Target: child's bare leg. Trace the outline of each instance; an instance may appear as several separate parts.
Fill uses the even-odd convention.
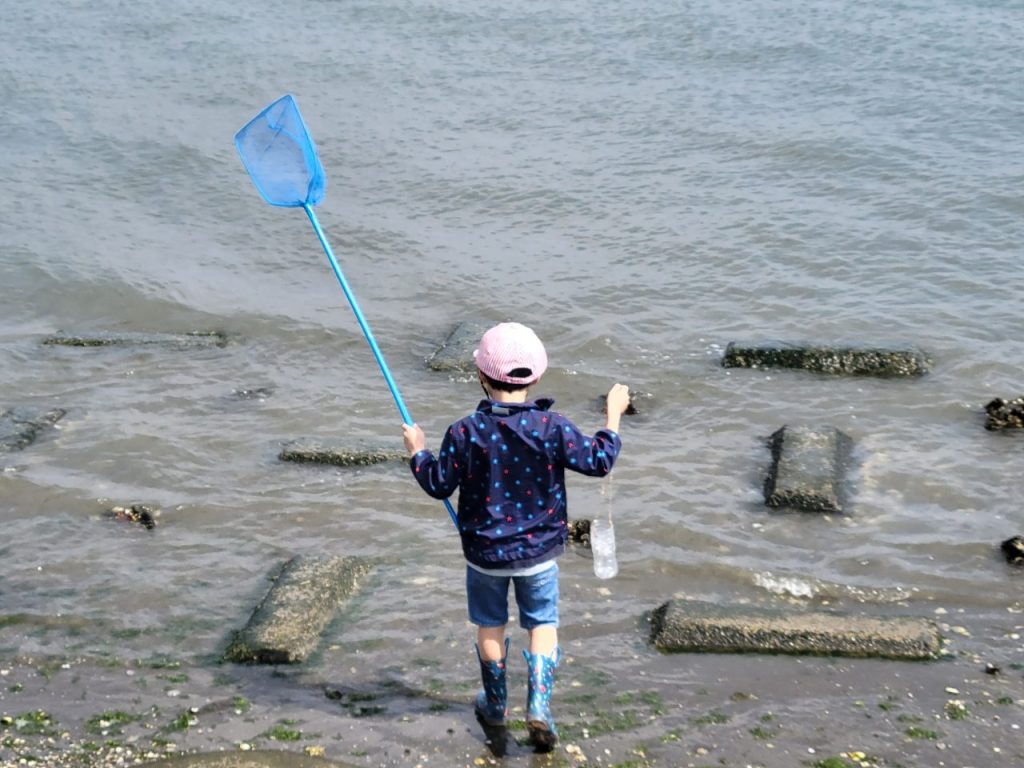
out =
[[[505,650],[504,645],[504,640],[505,626],[495,627],[487,627],[479,626],[477,643],[482,661],[499,661],[503,659]]]
[[[531,654],[538,655],[551,656],[557,646],[557,626],[548,624],[535,627],[529,631],[529,649]]]

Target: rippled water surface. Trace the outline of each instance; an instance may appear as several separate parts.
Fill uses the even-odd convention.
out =
[[[564,620],[569,638],[603,637],[611,658],[633,643],[637,617],[674,595],[726,602],[826,604],[850,610],[931,614],[938,607],[994,622],[1021,609],[1021,581],[997,553],[998,542],[1024,530],[1021,438],[983,429],[983,403],[1022,394],[1019,277],[1024,230],[1024,101],[1017,72],[1024,17],[1014,2],[667,2],[247,2],[9,2],[0,33],[0,120],[6,153],[0,165],[0,408],[67,409],[60,426],[23,451],[0,454],[0,612],[64,617],[47,631],[4,630],[0,648],[28,652],[213,654],[249,614],[274,566],[294,554],[364,554],[381,565],[333,635],[381,663],[413,637],[465,643],[459,543],[442,506],[423,495],[401,463],[353,470],[278,462],[281,442],[302,437],[400,447],[400,417],[304,214],[263,204],[232,148],[233,133],[273,98],[293,92],[317,142],[329,185],[318,215],[411,411],[436,445],[445,426],[476,405],[478,386],[424,365],[455,324],[474,318],[526,321],[546,340],[552,367],[540,390],[583,427],[601,425],[596,399],[616,380],[648,395],[642,413],[623,422],[624,452],[611,481],[570,480],[571,517],[614,516],[620,569],[614,581],[596,581],[585,551],[564,557]],[[784,424],[836,425],[854,439],[853,502],[841,517],[770,511],[762,504],[767,436]],[[921,347],[935,361],[922,379],[837,378],[792,371],[723,369],[718,362],[728,342],[764,339]],[[225,348],[42,346],[52,332],[182,332],[214,329],[230,335]],[[104,509],[139,502],[162,510],[154,531],[105,519]]]

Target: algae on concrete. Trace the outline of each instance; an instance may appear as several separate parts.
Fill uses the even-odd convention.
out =
[[[769,653],[778,654],[827,655],[915,660],[935,659],[941,654],[942,643],[937,624],[923,618],[863,616],[820,611],[782,611],[745,606],[729,607],[700,601],[670,600],[653,611],[651,641],[659,650],[670,652]]]
[[[792,507],[804,510],[836,513],[843,512],[845,492],[844,470],[849,461],[852,441],[845,433],[833,427],[783,426],[769,437],[772,461],[766,477],[764,490],[765,502],[769,507]]]
[[[926,354],[916,348],[848,347],[778,342],[761,342],[755,343],[729,342],[721,362],[723,367],[760,368],[774,367],[799,369],[827,374],[890,377],[923,375],[930,370],[931,361]]]
[[[314,440],[294,440],[285,444],[277,457],[283,461],[302,463],[313,463],[346,467],[367,466],[389,462],[403,462],[408,460],[408,453],[399,449],[392,449],[376,446],[329,446]]]
[[[353,768],[352,763],[342,763],[320,757],[310,757],[294,751],[256,750],[244,752],[215,752],[190,754],[149,762],[150,768]]]
[[[254,610],[246,626],[235,634],[224,654],[224,660],[240,663],[286,664],[300,663],[308,659],[319,643],[321,635],[341,605],[358,591],[361,578],[371,569],[367,561],[357,557],[334,556],[320,557],[296,556],[283,565],[271,589]]]
[[[154,345],[180,349],[191,348],[224,347],[228,342],[227,334],[219,331],[193,331],[182,333],[107,332],[103,331],[86,334],[73,334],[61,331],[43,339],[42,344],[54,346],[88,347],[135,346],[150,346]]]

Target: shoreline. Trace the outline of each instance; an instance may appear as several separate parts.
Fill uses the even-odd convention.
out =
[[[477,681],[472,665],[461,659],[450,668],[430,669],[430,684],[419,686],[411,669],[368,670],[349,666],[323,680],[322,671],[299,668],[192,665],[164,659],[141,662],[17,658],[0,660],[0,765],[72,766],[90,768],[144,764],[182,756],[185,765],[201,763],[200,755],[272,750],[354,766],[548,766],[597,765],[619,768],[653,766],[818,766],[1008,766],[1024,760],[1024,666],[1016,649],[1006,649],[1006,663],[963,651],[936,662],[789,656],[643,653],[643,669],[632,675],[609,675],[588,663],[581,640],[568,646],[553,702],[562,741],[551,755],[535,755],[523,744],[522,707],[511,697],[509,753],[499,759],[488,749],[471,709]],[[513,676],[510,691],[513,697],[521,680]]]

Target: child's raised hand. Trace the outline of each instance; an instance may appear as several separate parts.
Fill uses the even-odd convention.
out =
[[[607,411],[609,415],[622,415],[628,408],[630,403],[629,390],[627,385],[617,383],[612,386],[607,396]]]
[[[410,456],[414,455],[425,448],[425,436],[423,431],[417,424],[411,425],[403,424],[403,438],[405,446]]]

